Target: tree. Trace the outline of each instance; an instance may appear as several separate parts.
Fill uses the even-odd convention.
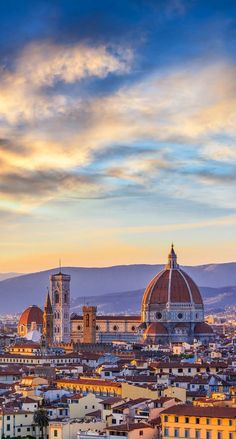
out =
[[[41,438],[44,439],[44,430],[49,424],[49,419],[46,410],[42,408],[41,408],[35,412],[34,417],[34,422],[40,427],[41,433]]]

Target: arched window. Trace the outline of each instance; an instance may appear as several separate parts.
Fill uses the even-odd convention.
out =
[[[59,295],[58,291],[55,291],[54,296],[54,300],[56,304],[59,303]]]
[[[86,314],[85,324],[87,328],[88,326],[89,328],[90,322],[89,314]]]

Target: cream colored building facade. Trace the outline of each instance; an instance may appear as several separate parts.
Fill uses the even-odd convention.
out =
[[[110,315],[104,316],[96,315],[96,341],[104,343],[107,342],[111,342],[114,340],[137,341],[137,331],[139,326],[141,322],[141,316],[108,316]],[[84,321],[82,315],[73,314],[71,317],[71,341],[75,343],[83,342],[84,326]]]
[[[38,439],[41,434],[37,425],[35,425],[33,418],[35,413],[21,410],[16,411],[10,410],[6,411],[2,410],[0,413],[0,431],[1,437],[9,438],[22,436],[20,437],[29,436],[33,436]]]

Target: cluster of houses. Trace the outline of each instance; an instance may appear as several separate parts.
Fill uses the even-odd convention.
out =
[[[61,439],[116,439],[121,436],[131,439],[150,439],[171,438],[208,439],[236,439],[236,353],[234,344],[221,339],[204,347],[200,342],[194,348],[178,344],[158,349],[132,347],[126,344],[83,346],[77,351],[44,353],[36,343],[26,341],[7,348],[5,353],[0,355],[0,427],[1,437],[7,438],[20,437],[36,438]],[[35,414],[43,410],[47,420],[45,427],[40,426]]]

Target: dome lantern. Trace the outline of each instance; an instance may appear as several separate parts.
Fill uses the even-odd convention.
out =
[[[178,269],[179,267],[179,265],[177,263],[177,256],[174,250],[174,245],[172,242],[171,249],[171,250],[168,256],[168,262],[166,266],[166,269]]]

